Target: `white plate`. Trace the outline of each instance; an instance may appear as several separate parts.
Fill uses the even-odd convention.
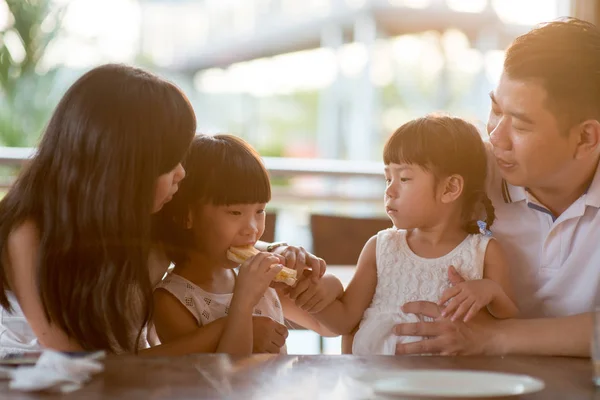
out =
[[[371,382],[375,393],[391,395],[431,396],[438,397],[489,397],[518,395],[536,392],[544,389],[545,385],[543,381],[526,375],[473,371],[447,370],[415,370],[411,371],[401,371],[387,374]]]

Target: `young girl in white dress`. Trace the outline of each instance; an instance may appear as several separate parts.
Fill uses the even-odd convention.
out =
[[[393,326],[403,322],[418,322],[418,316],[402,313],[401,308],[405,303],[418,300],[432,301],[445,306],[443,316],[468,321],[484,307],[496,318],[512,318],[518,311],[511,298],[506,265],[499,245],[491,236],[487,229],[494,221],[494,210],[485,192],[486,170],[486,153],[482,139],[474,126],[461,119],[443,116],[428,116],[405,123],[389,138],[384,149],[384,158],[386,183],[385,198],[386,211],[395,227],[379,232],[366,243],[359,258],[355,275],[341,298],[316,315],[317,319],[334,332],[348,335],[360,323],[351,348],[354,354],[395,354],[396,344],[420,340],[420,337],[398,337],[393,332]],[[450,287],[449,274],[457,271],[467,281]]]

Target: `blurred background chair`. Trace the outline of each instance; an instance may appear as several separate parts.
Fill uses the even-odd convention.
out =
[[[270,243],[275,241],[275,233],[277,217],[277,213],[267,213],[265,219],[265,229],[263,234],[259,240]]]
[[[376,234],[380,231],[392,227],[392,221],[388,218],[362,218],[316,214],[312,214],[310,218],[310,222],[312,237],[312,249],[314,254],[324,259],[328,265],[348,265],[355,266],[361,251],[363,247],[370,237]]]

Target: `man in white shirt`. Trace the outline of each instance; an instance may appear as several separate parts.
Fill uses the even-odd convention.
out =
[[[403,311],[437,318],[435,322],[399,325],[394,329],[398,335],[427,336],[428,340],[397,346],[397,354],[426,353],[457,354],[527,354],[589,356],[592,327],[592,312],[600,275],[600,78],[600,28],[574,18],[541,25],[516,39],[507,51],[502,76],[496,89],[490,94],[492,106],[487,127],[491,143],[489,187],[489,195],[496,209],[497,220],[492,229],[504,249],[511,268],[511,277],[521,318],[509,320],[496,320],[482,313],[468,324],[441,319],[438,307],[434,303],[418,302],[406,304]],[[449,276],[455,284],[462,279],[457,276]]]

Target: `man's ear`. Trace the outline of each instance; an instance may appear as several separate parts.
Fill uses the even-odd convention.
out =
[[[597,120],[587,120],[572,128],[573,132],[571,134],[576,142],[574,157],[574,159],[582,159],[592,155],[596,155],[600,147],[600,122]]]

